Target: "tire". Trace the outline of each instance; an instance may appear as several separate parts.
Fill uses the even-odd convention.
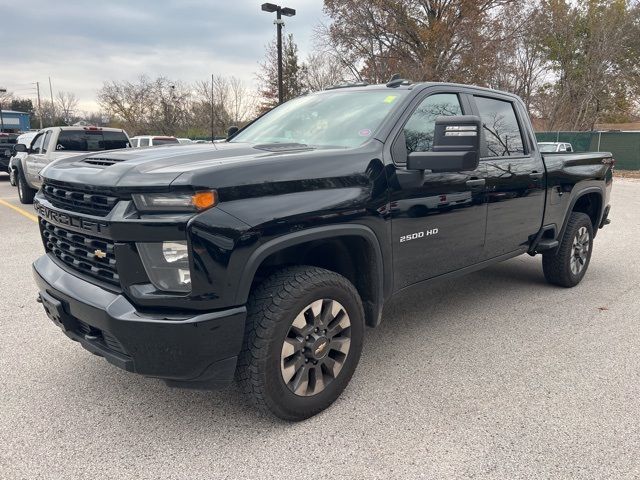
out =
[[[357,366],[362,349],[364,330],[364,313],[360,297],[354,286],[343,276],[324,269],[307,266],[285,268],[269,277],[251,293],[248,304],[248,317],[243,348],[239,357],[236,377],[243,391],[259,410],[270,412],[283,420],[300,421],[315,415],[327,408],[338,398],[349,382]]]
[[[18,166],[17,175],[17,181],[18,193],[19,199],[22,204],[29,204],[33,203],[34,195],[35,197],[36,190],[30,187],[27,183],[22,169]]]
[[[563,236],[557,249],[544,253],[542,262],[544,275],[547,281],[552,284],[568,288],[576,286],[583,278],[588,268],[593,248],[593,227],[589,216],[579,212],[572,212],[568,222]]]

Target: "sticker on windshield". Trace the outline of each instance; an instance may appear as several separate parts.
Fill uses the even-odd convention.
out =
[[[371,130],[369,129],[363,129],[359,131],[359,136],[361,136],[366,137],[371,135]]]
[[[385,96],[384,103],[392,103],[397,97],[397,95],[390,95],[386,97]]]

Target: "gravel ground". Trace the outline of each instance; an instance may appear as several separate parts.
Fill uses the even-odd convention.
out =
[[[640,253],[640,181],[616,180],[613,197],[612,224],[599,233],[588,275],[578,287],[569,290],[546,285],[538,258],[520,257],[463,278],[449,281],[395,299],[386,309],[381,327],[367,331],[362,359],[350,386],[333,407],[307,422],[289,424],[255,414],[234,386],[211,393],[170,389],[161,381],[143,378],[119,370],[67,339],[46,317],[36,298],[29,265],[42,251],[35,222],[0,203],[0,257],[2,261],[0,319],[0,479],[117,478],[122,479],[277,478],[475,478],[523,479],[574,478],[640,478]],[[17,206],[17,192],[0,176],[0,199]]]

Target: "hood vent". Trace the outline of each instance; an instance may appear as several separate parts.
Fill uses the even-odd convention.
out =
[[[83,160],[83,162],[91,165],[100,166],[108,166],[124,161],[124,159],[109,158],[95,157],[88,157]]]

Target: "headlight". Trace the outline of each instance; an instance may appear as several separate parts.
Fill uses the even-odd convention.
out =
[[[158,193],[140,194],[133,194],[132,197],[137,209],[143,212],[149,212],[200,211],[213,207],[217,204],[217,192],[213,190],[208,191],[190,192]]]
[[[160,290],[172,292],[189,292],[191,289],[191,283],[188,254],[187,241],[173,241],[169,242],[136,243],[143,265],[148,276],[153,285]]]

